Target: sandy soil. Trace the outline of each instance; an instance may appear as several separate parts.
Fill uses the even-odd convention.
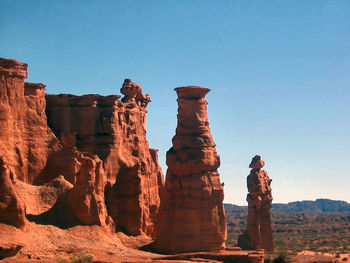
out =
[[[23,246],[16,256],[6,258],[1,262],[55,262],[59,257],[64,258],[68,258],[72,253],[87,252],[93,255],[95,260],[101,260],[104,262],[129,262],[146,261],[162,256],[160,255],[135,249],[152,241],[147,236],[129,237],[121,233],[112,233],[107,229],[97,226],[78,226],[67,229],[61,229],[51,225],[39,225],[29,222],[23,230],[4,224],[0,224],[0,246],[3,244],[14,244]]]
[[[293,258],[300,261],[297,262],[350,262],[350,254],[342,254],[328,253],[309,251],[302,251],[297,253],[297,256],[292,257],[293,260]]]

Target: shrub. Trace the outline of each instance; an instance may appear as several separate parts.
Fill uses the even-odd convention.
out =
[[[278,256],[278,257],[273,260],[273,263],[285,263],[289,262],[287,260],[287,253],[285,252],[280,252]]]
[[[56,262],[57,263],[92,263],[93,259],[93,256],[90,254],[86,252],[82,252],[80,253],[71,255],[69,259],[66,260],[64,259],[59,258]]]

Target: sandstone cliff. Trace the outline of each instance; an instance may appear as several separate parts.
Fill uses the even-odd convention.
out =
[[[15,173],[18,179],[29,183],[33,183],[37,176],[42,173],[46,165],[47,159],[51,152],[56,150],[59,146],[59,142],[47,125],[45,110],[45,86],[41,84],[24,83],[24,80],[27,76],[27,64],[22,63],[15,60],[4,59],[0,59],[0,154]]]
[[[126,95],[121,101],[118,95],[109,96],[91,95],[78,96],[70,95],[47,95],[47,107],[46,111],[49,125],[55,133],[61,140],[82,152],[89,152],[95,154],[103,161],[106,180],[105,195],[108,212],[115,222],[118,229],[128,234],[137,235],[143,232],[151,236],[155,234],[154,221],[156,217],[160,203],[159,190],[163,185],[163,177],[161,169],[158,163],[156,150],[149,148],[146,136],[146,107],[150,97],[141,94],[141,87],[127,79],[120,90]],[[56,160],[48,168],[52,177],[56,177],[60,173],[64,172],[55,166]],[[75,168],[72,164],[67,170],[68,175]],[[41,183],[52,178],[40,178]],[[68,156],[64,153],[59,159]]]
[[[27,76],[27,64],[8,59],[0,59],[0,146],[0,154],[17,179],[26,183],[40,185],[48,183],[60,176],[72,184],[72,189],[67,192],[66,202],[61,202],[60,206],[69,206],[80,223],[105,225],[106,220],[116,224],[117,229],[133,235],[144,233],[151,236],[155,235],[154,223],[160,203],[159,192],[163,185],[163,175],[157,159],[157,150],[150,149],[146,137],[146,107],[150,101],[149,94],[142,94],[142,87],[128,79],[124,82],[121,91],[125,96],[121,101],[119,95],[103,96],[93,94],[80,96],[68,95],[45,95],[45,85],[23,82]]]

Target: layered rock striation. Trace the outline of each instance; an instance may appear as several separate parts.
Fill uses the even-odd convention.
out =
[[[172,141],[173,145],[167,153],[166,160],[168,167],[164,191],[162,191],[155,247],[158,251],[166,253],[177,253],[195,251],[209,251],[224,249],[227,233],[225,214],[223,204],[224,194],[217,169],[221,162],[215,148],[215,144],[211,135],[207,115],[207,102],[204,97],[210,90],[206,88],[195,86],[175,88],[178,96],[178,122],[175,135]]]
[[[27,64],[9,59],[0,59],[0,152],[0,156],[3,156],[5,162],[14,172],[17,178],[28,183],[33,183],[38,175],[42,173],[45,167],[49,155],[59,147],[59,142],[47,125],[47,121],[45,113],[45,87],[43,84],[27,83],[23,82],[27,76]]]
[[[151,101],[148,94],[142,94],[142,87],[128,79],[124,81],[121,92],[125,95],[121,101],[119,95],[103,96],[93,94],[80,96],[68,95],[45,95],[45,85],[38,83],[24,83],[27,76],[27,64],[9,59],[0,59],[0,154],[7,166],[17,179],[29,184],[42,185],[63,180],[66,189],[50,212],[64,221],[63,211],[69,211],[78,224],[116,225],[116,230],[135,235],[144,233],[150,236],[155,236],[155,221],[160,203],[159,192],[164,185],[162,172],[158,163],[157,150],[149,148],[146,136],[146,124],[147,104]],[[26,189],[33,188],[22,185]],[[26,201],[31,195],[27,194]],[[0,218],[0,222],[6,222]]]
[[[149,148],[146,136],[146,124],[147,104],[150,100],[148,95],[142,94],[141,86],[126,78],[120,91],[126,96],[120,101],[118,95],[109,96],[91,95],[78,96],[70,95],[47,95],[47,107],[46,111],[49,125],[59,138],[82,152],[89,152],[97,155],[102,161],[106,179],[105,195],[108,212],[114,220],[118,229],[128,234],[137,235],[143,233],[154,236],[155,232],[154,223],[160,203],[159,190],[164,185],[162,172],[158,162],[156,150]],[[74,169],[74,165],[70,165],[70,170]],[[59,171],[56,167],[50,170]],[[65,153],[61,158],[66,157]]]
[[[245,249],[264,249],[268,252],[274,252],[274,245],[271,224],[271,214],[270,210],[272,205],[271,183],[272,181],[265,170],[261,170],[265,163],[258,154],[252,160],[249,166],[252,169],[247,178],[248,196],[247,194],[248,208],[247,230],[243,235],[239,237],[238,245]]]

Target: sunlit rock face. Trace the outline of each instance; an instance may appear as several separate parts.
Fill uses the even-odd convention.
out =
[[[15,182],[14,174],[6,164],[1,156],[0,159],[0,223],[3,223],[13,225],[19,228],[21,228],[25,225],[26,221],[25,210],[25,205],[22,199],[21,199],[14,186]]]
[[[12,169],[18,179],[29,183],[33,183],[38,175],[42,173],[45,167],[49,154],[59,148],[59,142],[47,125],[47,121],[45,113],[45,85],[33,83],[25,83],[24,81],[27,76],[27,64],[10,59],[0,59],[0,154],[4,159],[5,163]]]
[[[160,203],[159,192],[164,183],[161,169],[158,163],[157,150],[150,148],[146,137],[146,124],[147,104],[151,101],[148,94],[142,94],[142,87],[126,78],[120,91],[125,95],[121,100],[119,95],[103,96],[93,94],[80,96],[68,95],[46,95],[47,103],[46,113],[48,117],[48,122],[57,137],[61,138],[62,143],[68,144],[80,151],[96,154],[103,162],[105,189],[105,197],[108,213],[113,219],[118,231],[122,231],[128,234],[135,235],[145,233],[150,236],[155,236],[155,221]],[[45,177],[45,180],[51,180],[58,175],[51,172],[52,178]],[[74,165],[70,164],[69,170],[75,170]],[[68,155],[64,154],[58,158],[64,159]],[[59,171],[56,166],[52,171]]]
[[[29,184],[42,185],[51,182],[57,178],[62,178],[73,187],[65,199],[61,199],[57,211],[70,211],[79,224],[91,224],[104,225],[108,222],[114,222],[117,230],[133,235],[144,234],[155,237],[155,222],[160,203],[159,193],[164,184],[162,172],[158,163],[157,150],[149,148],[146,136],[146,124],[147,104],[151,101],[148,94],[142,94],[142,87],[128,79],[124,81],[121,91],[124,96],[122,100],[120,95],[102,96],[94,94],[80,96],[68,95],[45,95],[45,85],[38,83],[24,83],[27,76],[27,64],[10,59],[0,59],[0,154],[4,163],[2,181],[0,190],[10,189],[3,198],[1,207],[15,211],[13,215],[18,214],[18,218],[12,224],[22,226],[20,217],[25,215],[25,209],[15,191],[10,190],[16,179],[8,180],[7,171],[11,171],[12,177]],[[14,207],[6,203],[9,199],[13,200]],[[36,189],[22,184],[25,189]],[[24,199],[29,201],[30,194]],[[5,217],[0,221],[8,222]],[[68,222],[59,222],[63,225]],[[44,219],[50,220],[51,216]]]
[[[79,170],[75,175],[74,186],[68,193],[66,199],[66,204],[71,210],[80,223],[87,225],[96,225],[105,226],[108,218],[104,196],[104,181],[105,179],[102,161],[95,155],[84,153],[86,154],[79,154],[77,159]]]
[[[217,170],[220,164],[219,156],[215,148],[215,144],[211,135],[207,115],[207,103],[205,96],[210,90],[206,88],[195,86],[175,88],[178,96],[178,122],[175,135],[172,141],[174,146],[167,152],[166,160],[168,167],[164,191],[162,191],[155,247],[158,251],[168,253],[177,253],[195,251],[209,251],[224,249],[227,232],[225,214],[223,204],[224,193]]]
[[[252,169],[247,178],[248,196],[247,194],[248,208],[247,230],[243,235],[239,237],[238,244],[245,249],[264,249],[268,252],[274,252],[274,245],[271,224],[271,215],[270,211],[272,203],[271,183],[272,181],[265,170],[261,170],[265,163],[258,154],[252,160],[249,166]]]

